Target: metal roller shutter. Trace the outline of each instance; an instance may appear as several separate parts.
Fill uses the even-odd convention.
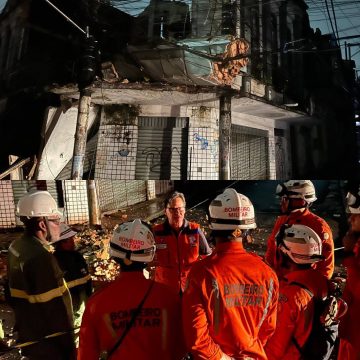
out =
[[[231,178],[234,179],[244,180],[257,179],[257,180],[269,178],[269,150],[268,133],[265,131],[232,124],[231,147]]]
[[[120,209],[129,205],[141,202],[146,200],[146,182],[133,180],[134,181],[118,181],[98,180],[98,190],[100,207],[101,211],[110,211]]]
[[[188,125],[188,118],[165,118],[139,117],[139,124],[138,141],[136,165],[136,171],[135,175],[136,179],[150,180],[167,179],[171,179],[175,180],[186,179],[187,173],[187,159]]]

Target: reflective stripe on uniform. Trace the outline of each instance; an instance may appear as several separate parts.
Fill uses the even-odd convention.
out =
[[[65,281],[63,285],[59,287],[40,294],[32,295],[27,293],[26,291],[12,288],[10,288],[10,293],[12,297],[24,299],[31,303],[44,303],[50,301],[55,298],[58,297],[62,297],[65,292],[68,291],[68,288]]]
[[[218,334],[219,332],[220,316],[220,292],[218,283],[216,279],[212,279],[212,285],[214,293],[215,300],[214,307],[214,328],[215,334]]]
[[[89,274],[85,276],[84,277],[67,282],[67,284],[68,288],[72,288],[76,286],[85,284],[91,279],[91,275]]]
[[[268,294],[268,298],[265,306],[263,315],[258,325],[258,328],[260,328],[265,319],[267,315],[270,304],[272,299],[274,288],[274,283],[273,279],[270,279],[270,282]]]

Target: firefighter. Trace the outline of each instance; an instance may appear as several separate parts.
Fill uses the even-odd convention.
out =
[[[322,241],[322,250],[323,260],[314,263],[312,266],[329,279],[331,278],[334,271],[334,244],[331,229],[325,220],[311,212],[309,208],[313,202],[317,199],[313,183],[309,180],[290,180],[278,185],[276,191],[276,195],[281,197],[280,207],[282,215],[277,218],[276,222],[267,242],[267,250],[265,256],[266,261],[274,268],[281,279],[280,267],[278,261],[278,251],[275,238],[281,229],[282,225],[302,224],[312,228],[318,235]]]
[[[183,329],[187,347],[194,359],[249,359],[266,360],[264,346],[276,328],[276,306],[278,298],[278,280],[275,273],[258,255],[244,251],[242,240],[249,236],[249,230],[256,228],[254,209],[250,200],[244,195],[237,193],[235,189],[229,188],[213,200],[209,206],[210,224],[216,243],[216,247],[212,255],[193,265],[187,280],[187,285],[183,297]]]
[[[348,305],[348,310],[344,317],[341,319],[339,332],[340,340],[340,344],[338,356],[339,360],[360,360],[360,333],[358,328],[360,321],[360,234],[360,191],[350,191],[346,197],[348,208],[350,226],[349,230],[343,239],[344,253],[343,265],[346,267],[347,275],[346,285],[344,290],[343,297]]]
[[[176,290],[181,295],[183,291],[187,276],[192,265],[201,258],[210,254],[211,250],[205,237],[198,224],[185,219],[185,209],[186,203],[184,195],[182,193],[175,191],[167,197],[164,203],[165,213],[167,219],[164,223],[155,225],[153,228],[157,250],[154,265],[156,266],[155,271],[155,280],[170,286]]]
[[[322,260],[322,241],[315,231],[307,226],[299,224],[294,224],[285,229],[281,235],[277,237],[277,244],[279,251],[279,265],[282,270],[283,277],[280,281],[280,292],[278,305],[277,324],[275,332],[266,345],[265,350],[269,360],[277,360],[286,359],[297,360],[308,357],[303,357],[301,351],[311,332],[314,313],[314,304],[313,297],[320,299],[324,298],[328,292],[327,279],[320,273],[312,268],[312,264]]]
[[[70,291],[72,299],[74,319],[74,327],[76,328],[80,327],[82,317],[85,307],[86,302],[92,292],[92,286],[91,277],[89,273],[87,264],[83,256],[75,250],[75,241],[74,237],[77,233],[65,224],[60,224],[60,238],[52,243],[55,249],[54,255],[56,258],[60,267],[64,274],[64,278]]]
[[[88,301],[83,318],[80,331],[80,342],[78,354],[78,360],[91,360],[106,359],[111,356],[111,360],[121,359],[172,360],[181,359],[185,352],[182,338],[180,308],[180,300],[178,294],[172,289],[167,286],[145,278],[143,272],[147,264],[153,260],[156,248],[153,235],[150,228],[140,220],[136,219],[132,222],[124,223],[116,228],[110,243],[110,256],[119,263],[121,268],[119,277],[111,284],[95,293]]]
[[[28,193],[21,198],[17,205],[17,214],[25,226],[25,234],[20,238],[13,241],[9,247],[8,272],[11,305],[14,310],[19,343],[35,341],[32,345],[23,348],[22,353],[30,359],[39,360],[46,359],[59,360],[72,359],[76,356],[72,329],[73,325],[72,306],[70,293],[56,260],[51,251],[50,243],[59,238],[61,215],[53,198],[47,191],[34,191]],[[58,335],[53,337],[47,337],[54,334]]]

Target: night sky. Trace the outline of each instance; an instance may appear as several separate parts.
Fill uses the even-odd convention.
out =
[[[339,37],[360,35],[360,5],[353,5],[347,0],[334,0],[334,5],[337,22]],[[331,26],[325,5],[323,0],[307,0],[306,2],[309,7],[310,24],[314,29],[318,27],[322,32],[324,34],[332,32]],[[134,15],[142,11],[145,6],[149,3],[149,0],[142,0],[137,2],[129,1],[120,1],[126,5],[122,5],[121,9]],[[351,48],[352,57],[356,62],[358,71],[360,68],[360,46],[355,46]],[[343,40],[339,44],[344,51],[345,42],[350,43],[360,43],[360,37],[355,39]],[[0,10],[4,7],[6,0],[0,0]],[[332,17],[331,8],[330,10],[331,15]]]

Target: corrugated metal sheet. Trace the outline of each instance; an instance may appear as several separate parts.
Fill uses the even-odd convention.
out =
[[[167,179],[179,180],[180,179],[186,179],[187,161],[188,123],[188,118],[139,117],[138,144],[136,162],[136,170],[135,175],[136,179],[146,179],[150,180]]]
[[[111,181],[107,180],[97,180],[97,184],[99,199],[99,205],[102,212],[109,211],[117,210],[133,204],[141,202],[146,201],[146,181],[128,180],[115,180]]]
[[[232,125],[231,146],[231,178],[240,180],[269,179],[269,145],[267,132],[259,129],[255,129],[236,125]]]
[[[174,189],[174,185],[172,181],[166,180],[157,180],[159,181],[155,181],[155,187],[156,195],[159,195],[164,194]]]

